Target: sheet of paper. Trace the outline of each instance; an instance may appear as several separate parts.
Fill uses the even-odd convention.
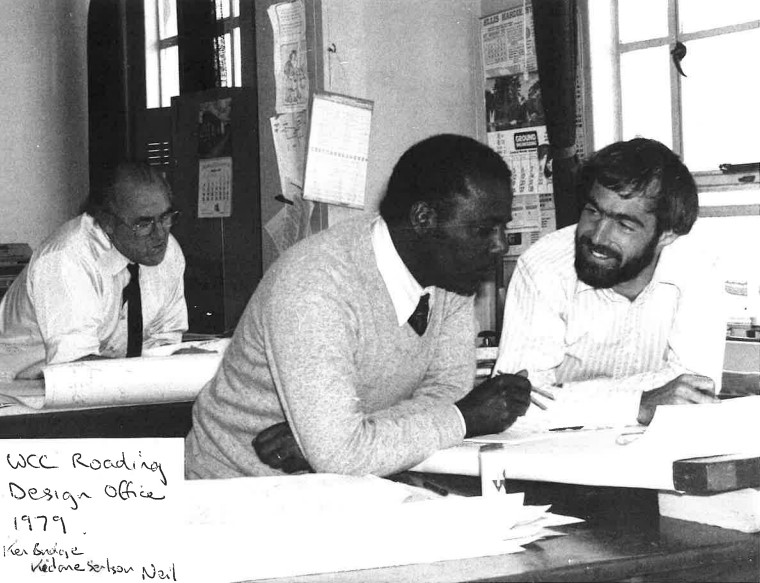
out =
[[[189,573],[181,567],[184,558],[177,525],[182,523],[179,491],[183,484],[183,439],[38,440],[0,440],[0,580],[19,583],[52,579],[56,581],[75,582],[114,580],[135,583],[148,580],[189,581]]]
[[[276,90],[276,112],[279,114],[306,110],[309,99],[309,85],[307,63],[306,27],[305,9],[303,0],[297,0],[290,2],[283,2],[271,5],[267,11],[273,31],[273,47]]]
[[[61,409],[112,406],[167,402],[192,401],[205,384],[214,375],[230,339],[190,342],[155,348],[140,358],[94,360],[52,365],[43,368],[44,390],[40,392],[37,384],[12,382],[1,385],[5,397],[34,409]],[[183,354],[172,354],[182,349],[203,350],[207,352]]]
[[[203,552],[190,554],[198,559],[192,570],[211,579],[244,580],[352,570],[518,552],[522,545],[544,535],[549,526],[566,523],[564,518],[551,515],[546,508],[524,507],[522,493],[493,499],[449,496],[413,502],[409,501],[409,486],[370,476],[361,477],[308,474],[302,476],[193,482],[186,485],[188,524],[184,527],[188,538],[203,547]],[[362,536],[356,536],[357,519],[372,528],[362,529]],[[246,532],[245,536],[223,536],[230,532]],[[299,549],[296,561],[293,555],[293,548]],[[207,556],[215,556],[215,562],[209,563]]]
[[[289,182],[287,196],[293,204],[283,204],[276,214],[264,225],[264,229],[274,243],[277,250],[280,254],[295,243],[311,234],[311,219],[314,203],[303,199],[300,188]]]
[[[506,480],[522,479],[603,486],[614,486],[674,490],[672,462],[679,459],[728,454],[745,454],[760,455],[760,395],[733,399],[714,404],[660,406],[649,427],[570,430],[511,436],[506,431],[500,443],[484,447],[480,452],[480,470],[484,493],[498,493],[504,486]]]
[[[372,102],[334,94],[315,94],[312,107],[304,184],[304,199],[357,208],[364,208],[370,132],[373,106]]]
[[[293,200],[289,195],[289,185],[294,184],[302,189],[305,163],[306,147],[307,113],[303,112],[284,114],[270,118],[270,122],[279,172],[282,195],[289,200]]]

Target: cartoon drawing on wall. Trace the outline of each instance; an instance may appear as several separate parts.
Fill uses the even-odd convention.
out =
[[[286,93],[285,100],[285,104],[297,104],[303,101],[306,90],[306,76],[300,62],[298,50],[291,46],[282,46],[282,51],[288,55],[284,61],[283,74],[285,78]]]

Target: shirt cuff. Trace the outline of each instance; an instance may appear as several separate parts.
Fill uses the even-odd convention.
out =
[[[461,422],[462,432],[462,436],[466,435],[467,431],[466,423],[464,417],[459,408],[455,405],[454,404],[454,408]]]

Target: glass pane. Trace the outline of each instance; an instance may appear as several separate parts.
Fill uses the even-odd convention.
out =
[[[169,107],[171,104],[171,97],[179,95],[179,76],[178,47],[174,46],[162,50],[160,55],[161,63],[161,107]]]
[[[223,71],[222,78],[222,86],[229,87],[235,86],[233,85],[234,75],[232,67],[232,54],[231,35],[228,33],[223,36],[223,52],[221,56],[222,58]]]
[[[230,17],[230,6],[231,0],[215,0],[216,10],[216,20],[222,20]]]
[[[687,77],[681,77],[683,96],[683,114],[684,160],[692,171],[717,170],[720,163],[744,163],[760,161],[760,149],[757,145],[757,137],[760,133],[760,118],[757,114],[757,107],[760,102],[760,78],[756,69],[755,57],[760,51],[760,29],[688,42],[687,55],[681,64]]]
[[[241,37],[239,28],[235,28],[232,32],[234,45],[233,58],[234,56],[234,66],[233,71],[234,85],[239,87],[242,86],[242,76],[241,53]]]
[[[178,35],[177,25],[176,4],[176,0],[157,0],[159,13],[159,37],[161,40]]]
[[[668,36],[668,0],[619,0],[618,7],[619,36],[621,42],[625,43],[663,37]]]
[[[713,0],[679,0],[679,16],[682,31],[687,33],[741,23],[760,19],[760,2],[756,0],[722,0],[718,3]]]
[[[235,17],[240,15],[240,0],[232,0],[232,16],[236,16]]]
[[[664,46],[621,54],[622,123],[622,133],[625,140],[640,136],[657,140],[672,148],[672,132],[670,86],[670,78],[669,74],[670,58],[668,46]]]

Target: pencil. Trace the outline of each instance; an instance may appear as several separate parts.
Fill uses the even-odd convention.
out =
[[[532,387],[532,391],[543,397],[547,398],[551,400],[555,400],[554,394],[550,392],[550,391],[536,387]]]
[[[531,402],[543,410],[547,410],[547,406],[542,403],[536,399],[532,394],[531,396]]]

